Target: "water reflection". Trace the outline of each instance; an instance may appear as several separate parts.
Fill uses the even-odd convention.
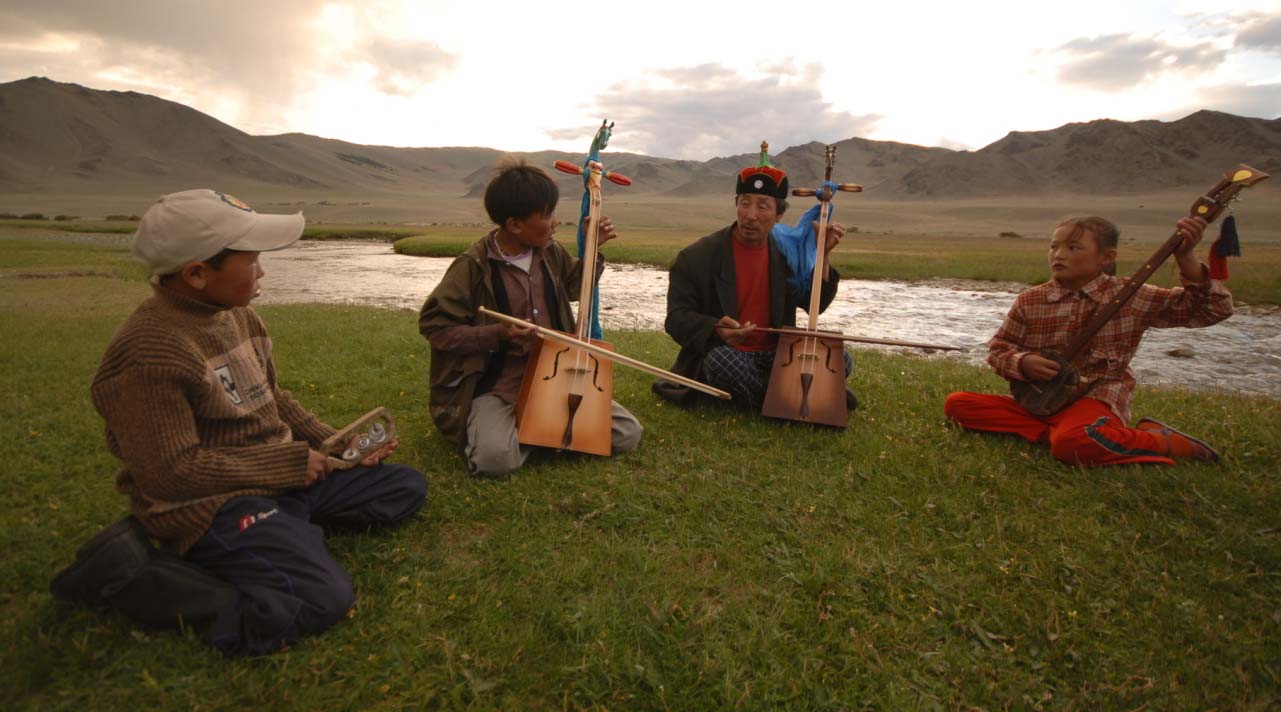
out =
[[[854,335],[961,346],[964,351],[928,356],[984,363],[987,340],[999,326],[1015,293],[890,282],[845,280],[833,305],[824,314],[819,325]],[[450,264],[451,259],[407,257],[395,254],[387,243],[347,242],[302,242],[286,250],[261,255],[265,273],[261,303],[355,303],[416,311]],[[1238,313],[1226,322],[1204,329],[1150,330],[1132,364],[1140,383],[1181,385],[1281,397],[1281,316]],[[667,273],[658,269],[628,265],[608,265],[602,281],[602,324],[607,331],[625,329],[661,331],[665,313]],[[1171,357],[1166,352],[1183,348],[1192,349],[1192,358]],[[855,345],[859,348],[899,348]]]

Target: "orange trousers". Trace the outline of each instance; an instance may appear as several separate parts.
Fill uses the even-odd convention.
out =
[[[1091,398],[1081,398],[1057,413],[1043,418],[1032,415],[1009,396],[954,391],[945,398],[944,411],[949,419],[967,429],[978,431],[1015,434],[1032,443],[1047,443],[1054,458],[1067,464],[1090,467],[1123,464],[1144,463],[1175,464],[1172,459],[1162,454],[1167,451],[1165,440],[1159,435],[1125,426],[1105,403]]]

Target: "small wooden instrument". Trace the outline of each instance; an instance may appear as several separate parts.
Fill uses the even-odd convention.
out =
[[[1041,355],[1057,363],[1060,371],[1049,381],[1011,381],[1011,392],[1016,401],[1032,414],[1041,417],[1052,415],[1086,394],[1093,384],[1083,382],[1074,364],[1091,340],[1170,256],[1178,249],[1184,238],[1176,231],[1129,279],[1127,283],[1110,302],[1099,309],[1073,338],[1062,352],[1052,350],[1042,351]],[[1195,201],[1188,212],[1191,217],[1201,217],[1209,224],[1216,220],[1242,190],[1268,178],[1267,174],[1240,163],[1238,168],[1224,172],[1225,177],[1213,186],[1208,193]]]
[[[806,330],[781,330],[773,366],[762,409],[763,416],[821,424],[841,428],[846,427],[848,419],[845,397],[845,365],[842,341],[834,335],[829,336],[816,330],[820,306],[821,283],[828,268],[823,250],[831,210],[831,201],[837,191],[860,192],[863,186],[854,183],[835,184],[831,182],[835,158],[835,146],[827,146],[825,178],[821,187],[814,189],[792,189],[792,196],[815,196],[821,204],[819,221],[814,243],[815,255],[808,310],[808,326]]]
[[[367,456],[395,438],[396,434],[396,426],[394,420],[385,407],[379,407],[370,411],[325,440],[320,450],[327,455],[333,469],[349,469],[356,466]]]
[[[548,349],[544,340],[530,353],[515,410],[519,441],[523,444],[572,450],[605,456],[611,453],[612,362],[598,357],[598,352],[581,348],[581,344],[589,344],[611,352],[614,348],[607,342],[590,338],[590,311],[593,304],[601,201],[600,192],[603,167],[598,161],[589,161],[585,184],[591,196],[591,209],[588,217],[586,249],[581,259],[582,275],[575,338],[577,344],[558,342],[556,347]],[[577,173],[583,172],[578,166],[558,161],[557,169]]]

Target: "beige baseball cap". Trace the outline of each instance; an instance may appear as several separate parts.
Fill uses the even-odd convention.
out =
[[[173,193],[160,197],[144,214],[132,239],[132,253],[157,276],[175,273],[190,263],[209,259],[225,249],[260,252],[278,250],[289,246],[301,237],[306,222],[301,212],[290,215],[260,214],[238,199],[228,194],[207,189],[197,189]]]

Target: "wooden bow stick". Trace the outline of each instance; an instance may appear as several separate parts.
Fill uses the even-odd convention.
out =
[[[731,395],[724,391],[632,358],[607,350],[589,342],[585,342],[558,331],[542,327],[529,321],[480,307],[479,313],[490,318],[518,326],[533,328],[541,338],[560,344],[587,351],[598,357],[643,371],[664,380],[682,385],[722,399],[730,399]]]
[[[804,336],[808,335],[839,340],[845,342],[850,342],[909,347],[929,350],[952,351],[964,350],[959,347],[913,342],[845,335],[836,332],[818,331],[809,331],[800,329],[784,328],[771,328],[757,327],[753,330],[769,333]]]

